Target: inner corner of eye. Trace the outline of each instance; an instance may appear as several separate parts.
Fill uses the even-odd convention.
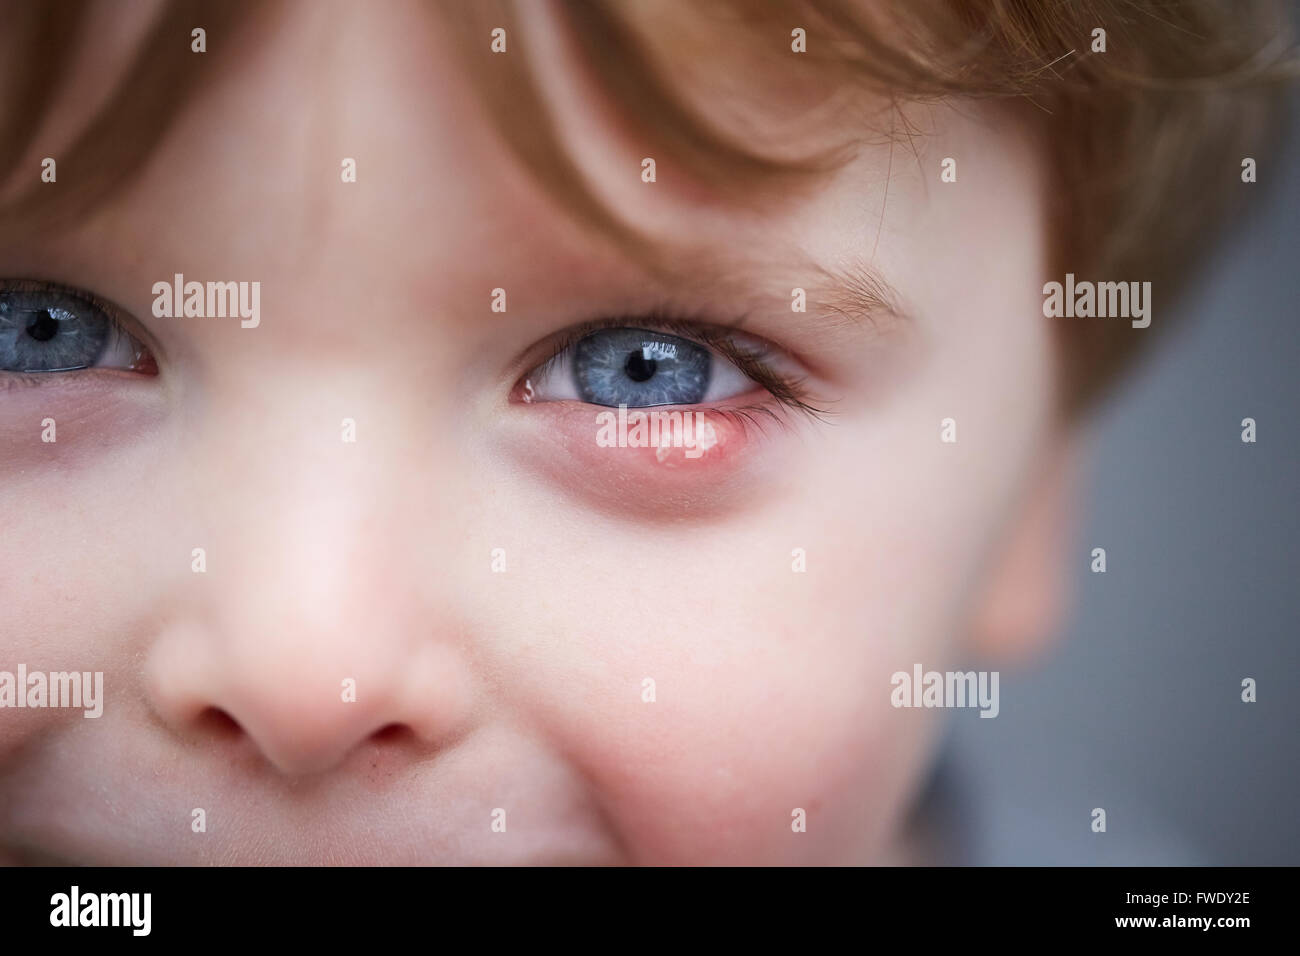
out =
[[[159,375],[158,362],[150,348],[125,329],[118,328],[111,333],[102,354],[94,364],[96,368],[117,369],[135,372],[142,375]]]
[[[129,370],[144,375],[155,376],[159,375],[159,367],[156,359],[152,352],[146,346],[140,345],[138,349],[134,354]]]
[[[550,389],[548,383],[552,376],[550,368],[557,360],[553,358],[536,367],[519,379],[511,391],[510,397],[511,401],[526,404],[530,404],[534,402],[559,400],[549,396]]]

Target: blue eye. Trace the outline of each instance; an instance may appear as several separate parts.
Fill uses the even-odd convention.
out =
[[[531,377],[534,400],[547,401],[570,399],[597,405],[639,407],[667,405],[689,405],[731,397],[752,390],[757,384],[730,362],[715,355],[710,349],[681,337],[639,328],[612,328],[589,332]]]
[[[644,406],[699,403],[707,392],[711,369],[711,356],[707,350],[683,339],[636,329],[615,329],[593,332],[574,344],[573,371],[580,398],[588,403],[609,406]]]
[[[94,367],[139,368],[148,351],[121,328],[107,312],[89,299],[62,288],[0,288],[0,371],[31,373],[70,371]]]

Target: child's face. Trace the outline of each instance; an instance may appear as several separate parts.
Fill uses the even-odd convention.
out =
[[[100,370],[0,378],[0,669],[104,671],[104,716],[54,709],[0,710],[0,847],[83,862],[855,862],[888,854],[935,739],[937,712],[891,708],[891,673],[961,664],[975,613],[1053,429],[1051,343],[1042,315],[1043,231],[1036,159],[1013,125],[972,107],[921,111],[931,130],[910,145],[872,145],[806,200],[765,218],[712,204],[662,155],[654,184],[641,181],[645,146],[625,143],[557,55],[542,70],[566,146],[605,203],[657,239],[701,246],[678,280],[654,281],[597,233],[562,214],[497,139],[435,17],[413,2],[382,9],[304,4],[244,35],[221,80],[188,104],[132,184],[63,234],[2,234],[0,276],[57,280],[120,304],[153,340],[158,376]],[[598,406],[573,397],[572,362],[543,381],[544,342],[585,320],[626,316],[628,328],[654,328],[655,312],[720,326],[739,321],[828,414],[818,422],[748,382],[715,399],[687,401],[716,423],[716,445],[701,453],[599,445]],[[241,329],[240,318],[154,317],[154,282],[260,281],[260,325]],[[907,316],[829,315],[830,293],[796,253],[842,273],[870,267],[895,289]],[[615,367],[604,395],[633,394],[647,368]],[[744,381],[714,349],[713,382]],[[957,159],[958,182],[941,182],[942,158]],[[807,289],[807,312],[791,311],[793,288]],[[940,441],[943,419],[955,418],[957,442]],[[795,807],[807,811],[807,832],[791,832]],[[44,418],[57,421],[57,442],[41,441]],[[343,159],[356,159],[356,183],[342,181]]]

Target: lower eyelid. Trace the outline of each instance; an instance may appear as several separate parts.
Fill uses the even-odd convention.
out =
[[[113,368],[129,370],[139,374],[154,375],[158,374],[158,367],[151,350],[114,320],[114,326],[103,354],[96,361],[94,368]]]
[[[113,369],[87,369],[68,373],[8,373],[0,374],[0,471],[6,477],[25,474],[43,476],[47,467],[92,463],[101,455],[145,442],[167,424],[170,407],[168,395],[154,381],[136,373]],[[57,430],[57,441],[42,441],[46,419],[53,419]]]
[[[697,406],[626,410],[626,415],[658,411],[704,413],[714,430],[713,443],[696,457],[687,456],[685,447],[603,447],[598,443],[599,415],[618,416],[618,410],[572,401],[541,402],[529,415],[505,416],[505,441],[525,470],[539,476],[574,503],[632,520],[666,521],[696,518],[754,507],[763,499],[763,490],[779,486],[778,482],[764,481],[762,477],[780,471],[791,443],[779,441],[780,428],[767,428],[762,419],[771,409],[715,408]]]
[[[121,368],[92,366],[83,368],[55,372],[45,371],[30,372],[0,371],[0,399],[6,394],[43,388],[58,389],[60,393],[73,395],[131,384],[147,383],[154,375]]]
[[[606,407],[576,401],[544,402],[544,414],[548,415],[547,441],[560,441],[567,452],[581,456],[594,455],[596,461],[622,468],[648,466],[658,474],[675,473],[688,474],[726,464],[734,464],[767,430],[764,420],[778,414],[766,406],[733,407],[691,406]]]

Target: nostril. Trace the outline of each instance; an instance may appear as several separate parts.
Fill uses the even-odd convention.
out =
[[[391,723],[382,727],[372,735],[373,742],[384,744],[398,743],[413,736],[413,731],[406,725],[399,723]]]
[[[196,717],[195,725],[197,729],[207,735],[229,738],[242,736],[243,731],[239,723],[225,711],[216,707],[208,707]]]

